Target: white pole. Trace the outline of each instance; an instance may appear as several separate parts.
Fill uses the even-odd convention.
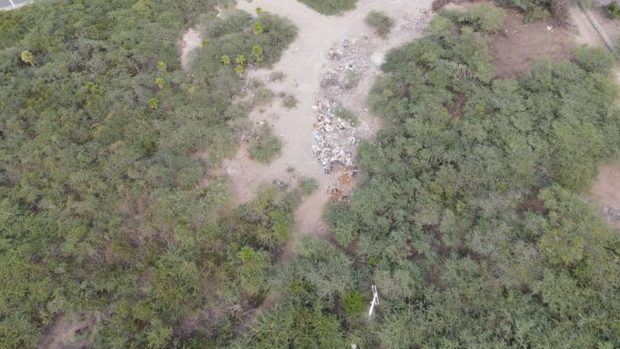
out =
[[[373,297],[372,300],[370,304],[370,308],[368,314],[369,319],[371,319],[374,312],[374,308],[379,305],[379,298],[377,289],[375,285],[373,285],[372,284],[371,289],[373,293]]]

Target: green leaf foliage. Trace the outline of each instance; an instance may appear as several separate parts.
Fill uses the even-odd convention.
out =
[[[234,154],[237,144],[231,124],[246,117],[245,109],[231,102],[244,84],[222,57],[246,57],[242,63],[247,70],[258,63],[272,65],[296,35],[296,30],[287,20],[261,12],[262,32],[258,36],[251,32],[253,20],[249,14],[238,12],[219,20],[215,6],[230,7],[230,0],[144,1],[95,0],[91,1],[45,1],[0,14],[0,144],[0,348],[35,348],[54,339],[54,326],[69,318],[89,318],[88,322],[76,324],[89,348],[143,348],[222,347],[233,341],[247,319],[246,315],[259,305],[270,287],[266,281],[292,227],[292,211],[297,202],[292,195],[273,189],[239,209],[230,204],[227,178],[206,175],[225,157]],[[198,49],[190,72],[181,72],[177,42],[183,31],[197,22],[210,24],[199,26],[208,44]],[[198,160],[197,152],[209,154]]]
[[[583,202],[579,194],[590,185],[599,162],[619,151],[620,114],[616,104],[617,90],[611,77],[606,55],[595,49],[579,48],[573,62],[538,62],[526,76],[509,80],[495,79],[488,55],[488,33],[500,22],[476,19],[491,13],[493,18],[502,11],[491,8],[484,12],[478,8],[462,14],[442,12],[431,24],[430,35],[390,52],[383,67],[385,74],[375,83],[368,100],[374,112],[385,120],[385,126],[376,139],[359,145],[358,160],[362,169],[361,182],[350,201],[332,205],[326,215],[332,231],[331,243],[319,239],[302,242],[297,260],[282,271],[283,307],[271,313],[257,326],[249,339],[266,338],[267,334],[291,347],[292,340],[286,334],[274,331],[278,323],[268,317],[281,313],[292,319],[301,310],[320,311],[321,317],[336,317],[340,324],[340,338],[348,345],[354,343],[363,348],[591,348],[620,346],[620,238],[598,215],[596,209]],[[367,309],[372,284],[377,286],[381,303],[371,321],[352,315]],[[317,328],[308,322],[306,332]]]

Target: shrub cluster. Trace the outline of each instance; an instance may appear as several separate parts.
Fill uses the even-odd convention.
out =
[[[316,11],[326,15],[333,15],[338,14],[342,12],[347,11],[354,9],[358,0],[298,0]]]
[[[490,348],[537,347],[612,348],[620,346],[620,264],[620,238],[579,195],[590,184],[599,161],[619,152],[620,112],[615,104],[617,92],[609,70],[610,57],[602,51],[580,47],[573,62],[539,62],[526,77],[495,81],[487,53],[488,33],[498,22],[477,19],[493,12],[476,8],[457,16],[443,13],[430,24],[437,32],[391,52],[368,100],[374,112],[383,117],[385,128],[375,140],[360,144],[358,158],[361,168],[361,182],[350,201],[331,206],[326,215],[335,245],[320,239],[308,240],[299,248],[299,257],[285,267],[278,282],[283,300],[280,307],[260,318],[241,346],[253,348],[289,347],[342,348],[354,344],[363,348]],[[373,283],[379,289],[380,305],[371,322],[366,317]]]
[[[187,348],[222,347],[238,336],[248,314],[261,302],[270,287],[267,281],[291,228],[296,197],[268,187],[251,202],[232,210],[226,178],[204,175],[224,157],[232,155],[238,146],[231,126],[246,118],[246,108],[231,102],[244,86],[233,65],[269,65],[276,61],[297,32],[290,22],[264,12],[255,18],[240,12],[219,20],[213,7],[231,5],[225,0],[150,1],[90,0],[42,2],[13,11],[0,12],[0,132],[0,284],[0,348],[34,348],[57,320],[72,325],[71,320],[92,319],[76,325],[87,344],[96,348]],[[181,71],[176,44],[182,32],[197,21],[202,23],[203,47],[198,50],[190,73]],[[228,54],[231,66],[221,61]]]
[[[365,20],[367,24],[375,29],[377,33],[381,36],[387,36],[390,32],[394,23],[392,19],[388,15],[381,11],[374,10],[369,12]]]

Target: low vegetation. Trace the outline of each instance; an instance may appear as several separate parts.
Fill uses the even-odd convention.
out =
[[[620,6],[617,2],[613,1],[608,5],[604,7],[604,9],[605,13],[612,19],[620,19]]]
[[[613,60],[605,51],[580,47],[570,61],[537,63],[527,75],[513,79],[496,79],[488,52],[489,35],[500,28],[504,12],[492,6],[476,6],[464,13],[441,11],[429,25],[428,36],[390,52],[368,99],[369,108],[383,119],[384,128],[374,139],[359,145],[360,185],[349,201],[331,204],[325,215],[332,235],[328,238],[303,237],[295,257],[281,258],[294,226],[294,211],[301,197],[317,189],[316,181],[304,178],[295,192],[272,186],[261,187],[251,201],[236,207],[229,198],[228,180],[212,170],[237,150],[236,129],[250,129],[247,113],[252,102],[239,102],[247,69],[273,65],[297,34],[289,21],[259,10],[257,18],[236,10],[219,19],[215,6],[231,6],[226,0],[91,0],[47,2],[0,14],[0,202],[0,348],[37,348],[46,335],[68,335],[55,326],[77,318],[80,341],[93,348],[350,348],[353,343],[362,348],[620,348],[620,238],[578,195],[589,186],[600,160],[619,154],[620,114],[616,101],[618,89],[610,77]],[[204,39],[188,72],[181,69],[176,44],[184,30],[197,24]],[[251,156],[266,163],[280,151],[280,144],[265,125],[249,147]],[[335,12],[354,6],[354,1],[304,1]],[[371,320],[366,317],[372,284],[379,289],[380,304]]]
[[[256,18],[238,11],[223,20],[217,18],[214,5],[226,6],[229,1],[137,1],[93,0],[82,2],[42,2],[0,15],[0,180],[0,348],[34,348],[54,322],[73,317],[93,319],[79,327],[93,348],[189,348],[222,347],[237,336],[250,314],[270,288],[266,281],[292,226],[292,211],[297,201],[296,196],[267,187],[250,204],[231,209],[225,178],[209,178],[207,187],[201,186],[205,171],[236,151],[237,141],[230,125],[246,118],[246,109],[230,102],[243,88],[242,74],[248,67],[272,65],[297,33],[287,20],[263,12]],[[182,32],[196,22],[203,23],[204,46],[198,51],[190,74],[181,71],[176,44]],[[206,150],[209,157],[199,162],[193,154]]]
[[[373,10],[368,13],[365,20],[368,25],[375,29],[378,34],[383,37],[387,36],[390,32],[394,24],[393,20],[385,13],[381,11]]]
[[[274,159],[279,156],[282,145],[277,136],[273,135],[271,128],[266,125],[264,125],[258,129],[254,138],[250,143],[248,151],[251,158],[262,163],[268,164]]]
[[[355,113],[351,110],[347,108],[343,107],[340,107],[335,110],[335,116],[349,123],[353,126],[357,126],[359,123],[359,119]]]
[[[284,93],[281,96],[282,100],[282,104],[284,108],[289,109],[293,109],[297,107],[298,101],[296,97],[292,95]]]
[[[351,10],[355,8],[357,0],[298,0],[316,11],[326,15],[332,15]]]
[[[507,6],[518,8],[526,14],[526,20],[531,21],[536,21],[551,18],[559,24],[565,24],[568,20],[568,8],[570,4],[570,0],[501,0],[500,3]]]
[[[306,195],[310,195],[315,192],[318,188],[318,183],[316,179],[312,178],[303,178],[300,182],[300,184],[299,184],[302,194]]]
[[[241,346],[252,348],[291,347],[343,348],[353,343],[362,348],[487,348],[534,347],[614,348],[620,346],[620,238],[578,194],[590,185],[599,161],[619,152],[620,112],[615,104],[617,89],[610,77],[609,58],[601,51],[581,47],[572,61],[540,62],[523,78],[496,80],[487,52],[488,32],[496,29],[496,10],[485,11],[475,8],[464,14],[443,12],[430,23],[430,35],[389,53],[384,68],[386,74],[377,81],[368,100],[373,111],[384,118],[385,128],[374,141],[360,145],[358,158],[363,171],[362,181],[350,201],[333,206],[327,213],[335,243],[309,239],[301,246],[298,258],[285,268],[277,282],[285,300],[279,307],[261,317]],[[378,286],[381,302],[372,321],[365,320],[373,284]],[[458,96],[459,113],[450,113]]]

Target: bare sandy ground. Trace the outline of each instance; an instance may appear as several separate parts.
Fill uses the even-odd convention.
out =
[[[191,57],[190,53],[197,48],[201,46],[202,42],[199,32],[195,29],[191,28],[185,32],[180,43],[181,49],[181,65],[184,70],[188,69],[191,61]]]
[[[618,162],[599,166],[598,175],[594,184],[590,189],[590,193],[594,199],[598,202],[601,207],[603,214],[610,224],[617,229],[620,229],[620,162]]]
[[[345,39],[376,36],[364,22],[365,17],[372,9],[383,10],[395,19],[397,28],[400,22],[430,9],[431,0],[361,0],[356,9],[340,16],[328,17],[316,12],[295,0],[240,0],[237,7],[253,14],[257,7],[289,19],[299,28],[299,35],[272,70],[284,72],[286,77],[283,81],[270,83],[269,88],[277,92],[282,91],[294,95],[298,100],[297,109],[287,110],[275,104],[265,112],[254,111],[250,116],[251,120],[268,122],[284,143],[281,156],[267,167],[249,159],[246,153],[242,151],[234,158],[225,163],[226,172],[231,178],[234,195],[240,202],[248,201],[261,183],[271,182],[275,179],[286,178],[292,167],[299,175],[317,179],[320,188],[302,203],[296,213],[296,236],[307,234],[320,234],[326,231],[321,217],[325,206],[329,200],[329,190],[338,180],[335,175],[326,174],[313,156],[312,147],[315,141],[313,133],[314,111],[312,107],[320,97],[320,83],[327,65],[329,51],[336,44]],[[383,57],[388,50],[421,36],[423,31],[415,28],[396,32],[385,40],[378,40],[373,57]],[[354,105],[357,111],[362,111],[364,101],[374,80],[380,71],[376,65],[365,74],[357,89],[350,96],[347,104]],[[254,76],[264,76],[268,71],[255,71]]]

